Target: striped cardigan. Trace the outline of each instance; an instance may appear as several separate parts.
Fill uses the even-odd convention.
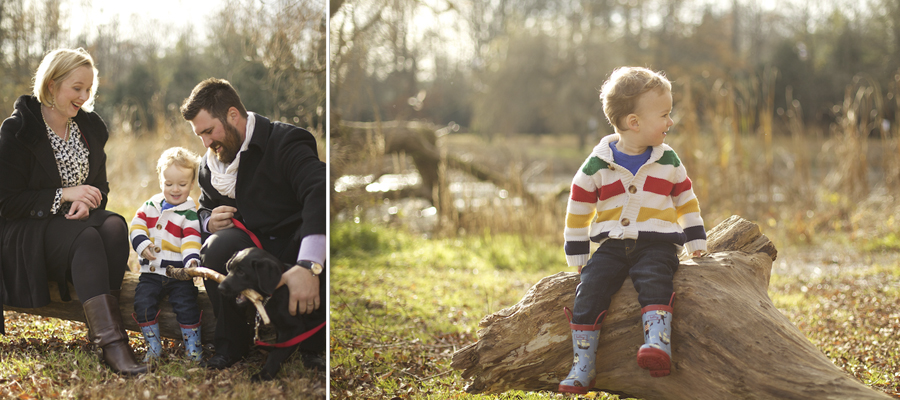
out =
[[[141,273],[153,273],[165,275],[165,268],[169,266],[182,267],[189,264],[191,260],[196,260],[199,264],[199,254],[201,246],[200,229],[197,207],[191,196],[183,203],[161,212],[161,204],[164,197],[163,193],[158,193],[140,207],[131,223],[129,234],[133,248],[137,252],[141,266]],[[162,250],[156,254],[156,260],[149,262],[140,255],[150,245],[156,245]]]
[[[590,258],[590,241],[601,243],[607,239],[661,240],[685,246],[689,253],[699,250],[706,250],[706,235],[697,199],[693,191],[686,170],[672,148],[665,144],[653,147],[649,160],[633,175],[625,168],[615,164],[609,144],[620,139],[618,133],[603,138],[584,163],[573,179],[567,207],[566,226],[564,233],[566,258],[569,266],[584,266]]]

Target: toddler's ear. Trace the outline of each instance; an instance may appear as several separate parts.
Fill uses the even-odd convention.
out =
[[[639,126],[639,119],[637,115],[635,114],[630,114],[626,116],[626,120],[627,126],[629,130],[638,130]]]

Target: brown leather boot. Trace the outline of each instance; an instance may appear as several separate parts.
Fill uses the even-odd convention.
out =
[[[114,372],[131,375],[144,373],[148,370],[147,366],[138,363],[128,343],[128,337],[125,331],[117,300],[113,295],[103,294],[91,298],[83,303],[83,307],[89,331],[89,338],[91,342],[101,347],[104,359]]]

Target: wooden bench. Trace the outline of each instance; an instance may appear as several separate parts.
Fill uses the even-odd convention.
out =
[[[49,282],[50,289],[51,303],[43,307],[35,308],[26,308],[12,307],[8,305],[3,306],[4,311],[12,311],[49,317],[85,322],[85,318],[82,306],[73,287],[69,284],[70,290],[73,300],[64,303],[60,298],[58,287],[55,282]],[[139,273],[126,272],[122,286],[119,302],[121,314],[126,329],[141,332],[133,316],[134,292],[139,279]],[[202,341],[207,344],[213,341],[216,321],[211,302],[202,284],[199,288],[198,302],[202,311],[201,329]],[[161,336],[168,338],[181,340],[181,331],[171,306],[165,298],[160,304],[159,322]]]

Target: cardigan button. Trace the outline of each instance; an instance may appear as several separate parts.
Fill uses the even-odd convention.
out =
[[[638,191],[637,190],[636,186],[632,185],[628,188],[629,193],[634,194]]]
[[[162,225],[161,224],[157,224],[156,229],[162,229]]]
[[[624,226],[629,226],[630,224],[630,220],[626,218],[625,218],[621,220],[621,224]]]
[[[615,171],[616,169],[614,165],[609,165],[609,170],[611,171]]]
[[[154,266],[150,266],[149,270],[151,271],[149,272],[154,272],[156,271],[156,267]]]

